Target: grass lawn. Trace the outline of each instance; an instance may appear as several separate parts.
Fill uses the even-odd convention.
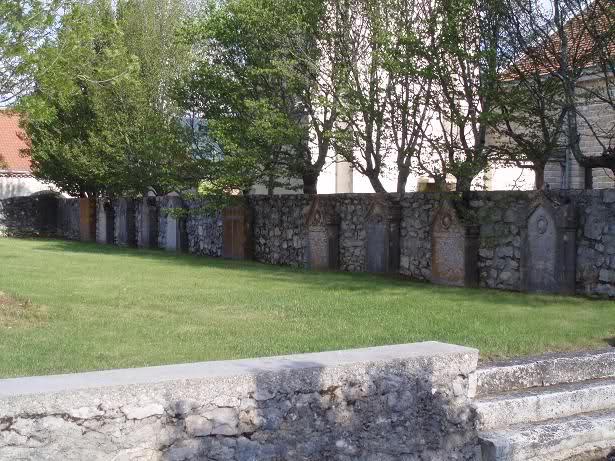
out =
[[[484,358],[523,355],[548,351],[605,347],[615,335],[615,302],[563,297],[449,288],[365,274],[318,273],[259,264],[188,256],[177,256],[158,251],[141,251],[49,240],[0,239],[0,377],[5,377],[260,356],[432,340],[436,340],[477,347]]]

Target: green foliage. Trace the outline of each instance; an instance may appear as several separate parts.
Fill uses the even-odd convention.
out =
[[[150,102],[149,94],[140,77],[139,59],[129,53],[109,2],[99,0],[89,4],[75,5],[64,15],[56,40],[38,50],[38,59],[45,64],[54,65],[54,72],[35,72],[36,91],[20,100],[20,108],[28,114],[26,129],[32,144],[30,151],[34,173],[40,178],[53,182],[65,192],[75,196],[86,194],[92,196],[103,194],[143,193],[152,188],[157,192],[166,192],[177,187],[176,169],[188,160],[187,149],[182,140],[182,132],[177,122],[164,116]]]
[[[54,33],[58,11],[68,3],[63,0],[1,0],[0,5],[0,106],[13,103],[15,99],[32,89],[32,74],[35,69],[42,70],[36,50],[49,40]]]
[[[306,41],[314,37],[315,26],[320,10],[318,1],[262,0],[231,0],[220,5],[213,5],[207,16],[192,24],[183,32],[186,41],[192,44],[197,54],[197,64],[192,74],[177,94],[185,109],[208,122],[207,135],[214,139],[224,152],[223,159],[204,153],[202,157],[210,184],[219,184],[220,189],[248,190],[256,183],[265,185],[270,192],[276,187],[292,188],[292,178],[301,178],[309,174],[319,174],[324,162],[314,165],[309,147],[310,125],[314,120],[313,112],[320,101],[315,101],[312,83],[306,71],[308,55]]]

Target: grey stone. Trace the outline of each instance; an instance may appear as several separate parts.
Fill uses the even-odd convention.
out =
[[[37,459],[202,459],[326,459],[334,451],[345,459],[382,459],[382,454],[393,459],[472,459],[478,442],[465,385],[467,378],[476,368],[478,353],[472,349],[435,343],[415,344],[249,360],[168,366],[129,370],[114,370],[71,375],[0,380],[0,459],[30,458],[34,452]]]

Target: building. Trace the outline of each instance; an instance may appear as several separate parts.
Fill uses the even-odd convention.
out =
[[[35,178],[32,173],[30,159],[23,155],[22,151],[27,148],[27,143],[24,132],[19,125],[19,116],[15,113],[4,110],[0,110],[0,199],[19,196],[27,196],[37,192],[49,190],[54,190],[54,187]]]

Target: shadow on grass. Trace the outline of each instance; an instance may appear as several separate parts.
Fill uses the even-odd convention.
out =
[[[453,306],[471,303],[492,305],[495,310],[499,306],[514,306],[536,308],[542,308],[559,304],[574,306],[592,302],[592,307],[613,307],[593,299],[577,296],[524,293],[483,288],[474,289],[434,285],[405,276],[363,273],[335,272],[324,272],[312,271],[302,268],[262,263],[254,261],[243,261],[197,255],[172,253],[161,250],[148,250],[62,240],[45,240],[46,244],[37,247],[35,251],[48,251],[130,257],[182,266],[208,268],[240,272],[243,279],[272,282],[297,286],[316,286],[323,291],[365,292],[371,294],[385,290],[392,294],[408,296],[407,290],[421,290],[423,295],[444,299]],[[28,239],[41,244],[40,239]]]

